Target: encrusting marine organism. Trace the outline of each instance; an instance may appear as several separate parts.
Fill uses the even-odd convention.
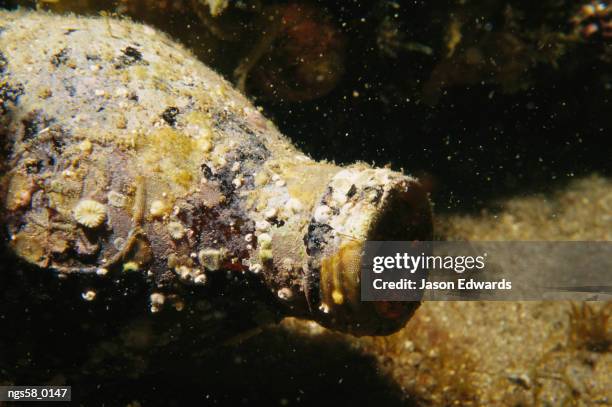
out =
[[[94,228],[100,226],[104,221],[106,217],[106,206],[94,200],[86,199],[79,202],[74,209],[74,219],[80,224],[88,228]]]
[[[112,275],[142,275],[148,286],[149,309],[158,312],[167,303],[179,311],[190,305],[189,298],[206,299],[206,310],[224,304],[216,318],[252,319],[255,324],[288,316],[308,318],[332,328],[358,334],[387,334],[401,328],[419,303],[365,302],[360,301],[360,268],[363,244],[367,240],[429,240],[433,231],[428,197],[415,178],[384,168],[374,168],[362,163],[345,167],[314,161],[296,149],[246,98],[180,46],[148,26],[107,18],[87,18],[36,13],[0,11],[0,138],[5,156],[1,179],[2,215],[11,251],[40,270],[53,270],[68,279],[86,275],[91,288],[100,280],[120,284]],[[101,288],[86,297],[93,303],[125,293]]]

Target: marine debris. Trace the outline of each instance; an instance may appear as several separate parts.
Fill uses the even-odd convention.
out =
[[[386,305],[360,302],[359,270],[362,244],[367,239],[423,240],[432,236],[431,215],[428,198],[416,179],[394,171],[359,163],[343,168],[328,162],[315,162],[296,149],[242,94],[176,43],[150,27],[120,20],[2,11],[3,30],[0,40],[2,60],[2,113],[0,131],[9,163],[2,178],[3,213],[12,250],[28,263],[66,275],[95,275],[101,278],[127,272],[140,274],[150,285],[150,294],[171,294],[184,285],[207,286],[221,270],[228,281],[254,279],[254,293],[261,289],[277,314],[307,317],[334,328],[358,334],[386,334],[401,327],[419,304]],[[151,299],[151,309],[160,310],[164,304],[157,295]],[[212,294],[221,295],[223,290],[212,290]]]

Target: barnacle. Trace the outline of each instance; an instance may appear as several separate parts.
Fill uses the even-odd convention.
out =
[[[167,227],[169,235],[174,239],[179,240],[183,238],[185,234],[185,229],[183,225],[179,222],[173,221],[168,223]]]
[[[165,302],[165,298],[164,294],[156,292],[157,293],[152,293],[150,296],[150,301],[151,305],[150,310],[154,313],[160,311],[161,307],[163,306]]]
[[[80,224],[89,228],[95,228],[101,225],[104,221],[106,217],[106,206],[96,200],[86,199],[79,202],[74,208],[73,215],[74,213],[74,219]]]
[[[331,92],[344,74],[344,64],[346,41],[342,32],[334,23],[331,17],[324,9],[307,2],[293,2],[268,7],[263,13],[267,18],[264,33],[250,53],[236,69],[234,74],[238,88],[244,90],[251,86],[256,87],[259,93],[271,99],[297,101],[316,99]]]
[[[195,284],[200,284],[202,285],[206,283],[207,281],[207,279],[206,274],[199,274],[195,276],[193,280]]]
[[[291,289],[286,287],[282,287],[284,288],[279,289],[277,293],[277,295],[280,299],[285,300],[289,300],[293,297],[293,293]]]
[[[150,212],[151,216],[156,217],[163,217],[167,212],[167,207],[164,202],[159,200],[156,200],[151,203],[150,210]]]

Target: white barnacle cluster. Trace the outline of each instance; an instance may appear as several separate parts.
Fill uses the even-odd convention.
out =
[[[249,271],[255,274],[257,274],[261,272],[263,268],[263,266],[259,263],[252,263],[250,264],[249,265]]]
[[[243,178],[242,174],[239,174],[232,180],[232,184],[233,184],[235,188],[240,188],[244,183],[244,176]]]
[[[104,276],[108,274],[108,269],[106,268],[101,267],[101,268],[96,269],[96,274],[99,276]]]
[[[160,311],[165,303],[166,299],[165,295],[161,293],[152,293],[150,296],[150,310],[152,313],[156,313]]]
[[[282,221],[286,221],[298,214],[303,210],[303,206],[300,200],[296,198],[283,196],[279,199],[277,198],[269,201],[268,206],[264,213],[264,217],[268,220],[274,219]]]
[[[314,209],[313,218],[318,222],[330,225],[335,232],[339,235],[361,238],[365,237],[374,215],[385,200],[389,191],[401,183],[405,183],[407,177],[399,173],[395,173],[386,169],[369,169],[349,168],[340,171],[335,175],[330,183],[331,194],[327,196],[323,202]]]
[[[174,268],[174,270],[181,280],[194,283],[195,284],[204,285],[207,281],[207,277],[203,270],[196,267],[190,267],[185,265],[181,265]]]
[[[279,225],[289,224],[289,228],[299,227],[298,224],[302,221],[300,216],[304,211],[304,204],[296,197],[290,194],[285,180],[276,172],[277,168],[273,167],[264,169],[254,174],[254,184],[261,189],[258,198],[258,203],[254,205],[254,210],[249,214],[255,222],[254,232],[245,234],[244,238],[247,243],[246,247],[253,255],[246,265],[251,273],[256,274],[267,268],[272,266],[274,259],[272,237]],[[293,260],[290,260],[292,264],[287,269],[293,270]]]
[[[291,197],[286,193],[278,193],[268,199],[265,206],[258,211],[256,215],[259,220],[256,223],[255,228],[257,233],[268,233],[271,229],[273,223],[278,222],[286,222],[303,210],[303,206],[299,199]]]
[[[292,299],[293,297],[293,292],[290,288],[286,287],[283,287],[277,291],[277,295],[281,300],[288,301]]]
[[[73,217],[77,223],[88,228],[95,228],[100,226],[105,221],[107,214],[107,209],[105,205],[97,201],[90,199],[86,199],[79,201],[73,210]]]

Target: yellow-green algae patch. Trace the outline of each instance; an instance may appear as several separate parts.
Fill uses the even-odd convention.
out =
[[[165,127],[146,135],[142,134],[136,139],[135,157],[138,167],[152,174],[150,182],[158,185],[155,189],[166,192],[175,196],[182,196],[193,188],[195,180],[199,179],[201,173],[200,167],[206,156],[204,149],[201,144],[194,139],[177,130]]]

